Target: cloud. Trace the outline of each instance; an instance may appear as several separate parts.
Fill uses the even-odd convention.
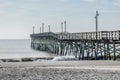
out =
[[[114,4],[115,5],[120,7],[120,0],[116,0]]]
[[[120,13],[120,10],[98,10],[102,13]]]
[[[89,2],[96,2],[98,0],[84,0],[82,1]]]
[[[57,1],[64,2],[68,0],[66,0],[59,0]]]
[[[0,8],[8,8],[12,6],[14,4],[12,2],[2,1],[4,2],[0,2]]]

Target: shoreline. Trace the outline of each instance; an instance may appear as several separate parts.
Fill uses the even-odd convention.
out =
[[[83,67],[90,68],[88,67],[92,68],[97,67],[95,68],[100,67],[114,67],[112,68],[120,67],[120,62],[119,61],[115,61],[103,60],[98,61],[90,60],[92,61],[88,60],[90,61],[85,60],[87,61],[50,61],[36,62],[4,62],[0,63],[0,66],[3,67],[81,67],[82,68]]]
[[[49,56],[51,57],[28,57],[16,58],[10,58],[0,59],[1,62],[30,62],[40,60],[51,60],[55,57]]]

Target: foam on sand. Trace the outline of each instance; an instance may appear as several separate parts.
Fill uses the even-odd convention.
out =
[[[75,61],[79,59],[75,58],[75,56],[61,56],[59,57],[55,57],[54,56],[53,61]]]

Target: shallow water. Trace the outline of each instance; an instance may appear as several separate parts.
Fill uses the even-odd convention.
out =
[[[38,51],[31,49],[30,44],[31,46],[30,39],[3,39],[1,40],[0,41],[0,59],[5,58],[15,58],[30,57],[45,57],[54,56],[52,54],[44,52]]]

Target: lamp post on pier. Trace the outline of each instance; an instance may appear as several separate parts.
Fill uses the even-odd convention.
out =
[[[61,22],[61,33],[63,33],[63,22]]]
[[[42,33],[44,33],[44,23],[42,23]]]
[[[50,33],[50,25],[48,25],[49,31]]]
[[[40,34],[41,32],[41,26],[40,28]]]
[[[66,32],[66,19],[64,22],[65,34]]]
[[[33,25],[33,35],[35,33],[34,30],[35,27]]]
[[[96,39],[97,41],[97,37],[98,29],[98,18],[99,14],[97,10],[96,12],[95,20],[96,22]]]

